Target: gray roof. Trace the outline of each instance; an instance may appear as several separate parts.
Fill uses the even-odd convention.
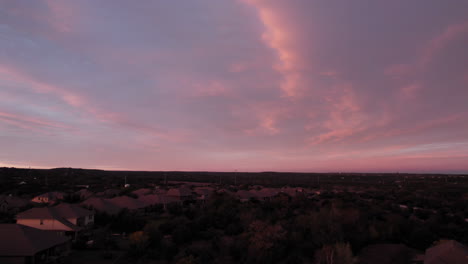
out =
[[[0,224],[0,256],[32,256],[41,251],[67,242],[69,238],[61,236],[49,231],[45,231],[17,224]]]

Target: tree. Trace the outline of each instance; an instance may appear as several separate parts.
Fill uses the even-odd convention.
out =
[[[130,251],[129,250],[130,255],[135,256],[140,256],[145,253],[149,243],[149,238],[147,234],[146,234],[142,231],[138,231],[129,235]]]

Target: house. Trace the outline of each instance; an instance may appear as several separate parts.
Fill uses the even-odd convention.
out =
[[[91,197],[80,204],[88,208],[90,208],[102,213],[105,213],[111,215],[115,215],[119,213],[123,208],[117,206],[106,199],[98,197]]]
[[[81,198],[79,199],[85,200],[93,196],[95,194],[87,189],[82,189],[80,190],[75,192],[75,194],[79,196]]]
[[[454,264],[464,264],[468,263],[468,247],[456,241],[452,240],[445,240],[447,241],[442,241],[436,245],[426,250],[424,260],[424,264],[443,264],[447,263]]]
[[[37,196],[32,199],[31,201],[36,203],[53,204],[58,202],[58,201],[63,199],[65,195],[63,192],[49,192]]]
[[[149,194],[153,193],[152,192],[152,190],[147,188],[143,188],[136,190],[131,193],[134,194],[138,196],[138,197],[143,196]]]
[[[18,224],[24,225],[43,230],[55,231],[56,233],[67,236],[71,236],[74,240],[77,236],[78,232],[94,224],[94,214],[93,212],[74,205],[64,203],[53,207],[33,208],[18,214],[16,218]]]
[[[247,190],[240,190],[235,193],[236,197],[242,202],[246,202],[252,199],[256,199],[258,198],[256,194],[254,192]]]
[[[96,193],[96,196],[100,196],[110,198],[117,196],[121,193],[121,190],[117,189],[106,189],[105,191]]]
[[[68,254],[70,247],[70,239],[53,233],[26,226],[17,224],[0,224],[0,263],[5,264],[16,264],[20,263],[29,264],[43,263],[57,261],[59,258]]]
[[[304,189],[302,188],[295,188],[286,186],[280,189],[280,192],[288,194],[290,197],[294,197],[299,194],[303,194],[304,193]]]
[[[207,200],[212,196],[215,190],[211,187],[196,187],[194,188],[194,192],[197,196],[196,199],[204,203]]]
[[[186,187],[182,186],[183,187],[169,189],[166,194],[168,196],[174,198],[176,198],[182,201],[189,200],[193,198],[192,195],[192,190]]]
[[[159,204],[162,204],[162,200],[160,195],[154,194],[149,194],[147,195],[143,195],[138,197],[138,200],[147,206],[151,206]]]
[[[254,191],[252,190],[258,198],[260,200],[269,200],[273,197],[277,195],[279,192],[279,190],[275,188],[262,188],[262,189]]]
[[[29,205],[29,200],[23,199],[15,196],[9,195],[7,196],[0,196],[0,212],[7,213],[11,212],[16,213],[21,209]]]
[[[116,206],[121,208],[125,208],[129,210],[135,210],[140,209],[146,207],[146,205],[142,202],[136,199],[132,198],[128,196],[118,196],[111,199],[108,199],[108,201]]]

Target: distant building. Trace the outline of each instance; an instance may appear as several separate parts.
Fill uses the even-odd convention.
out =
[[[80,190],[74,193],[79,196],[80,196],[80,199],[85,200],[93,196],[94,194],[94,193],[85,188]]]
[[[136,190],[131,193],[134,194],[138,196],[138,197],[143,196],[149,194],[150,194],[154,191],[151,189],[146,188],[143,188]]]
[[[96,196],[100,196],[110,198],[117,196],[121,193],[121,190],[117,189],[106,189],[105,191],[96,193]]]
[[[192,190],[186,187],[183,186],[179,188],[173,188],[168,190],[166,194],[169,197],[180,199],[181,201],[193,199],[193,197]]]
[[[41,203],[50,204],[57,203],[58,201],[63,199],[65,195],[63,192],[49,192],[37,196],[32,199],[31,201],[37,203]]]
[[[33,208],[21,213],[17,214],[17,223],[43,230],[54,231],[59,234],[69,236],[73,238],[76,238],[78,232],[94,224],[94,213],[79,206],[63,203],[53,207]]]
[[[118,196],[111,199],[108,199],[109,202],[121,208],[125,208],[131,210],[135,210],[143,208],[146,206],[145,204],[137,199],[132,198],[127,196]]]
[[[70,239],[53,233],[26,226],[17,224],[0,224],[0,263],[5,264],[26,264],[45,263],[57,261],[59,258],[68,254],[70,247]]]

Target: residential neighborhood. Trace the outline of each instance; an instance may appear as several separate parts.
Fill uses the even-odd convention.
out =
[[[22,184],[10,189],[1,196],[3,230],[13,228],[28,240],[37,239],[37,234],[50,243],[37,242],[44,246],[25,249],[16,255],[4,253],[0,258],[6,263],[40,263],[78,263],[84,261],[103,263],[129,263],[136,258],[142,263],[175,263],[191,259],[198,263],[209,263],[218,260],[226,263],[247,262],[266,262],[273,257],[296,263],[326,263],[327,253],[345,259],[343,263],[410,263],[419,264],[466,263],[468,231],[465,188],[468,183],[468,176],[458,176],[446,181],[445,177],[429,176],[399,176],[351,175],[352,180],[343,181],[342,176],[322,175],[318,185],[316,176],[310,176],[315,181],[309,181],[302,175],[293,180],[299,185],[269,183],[266,177],[253,184],[241,183],[252,176],[234,175],[241,184],[235,185],[226,175],[222,185],[217,181],[158,180],[158,176],[128,177],[123,181],[107,185],[93,184],[93,177],[84,176],[87,188],[53,184],[61,178],[50,176],[48,185],[38,185],[42,191],[26,192],[31,186]],[[281,255],[281,249],[290,245],[305,248],[294,256]],[[0,235],[1,252],[9,252],[9,236]],[[436,191],[430,194],[417,188],[423,181]],[[441,200],[436,200],[441,195],[450,195],[450,206]],[[49,197],[39,202],[37,197]],[[217,250],[227,251],[219,256]],[[205,244],[215,240],[216,244]]]

